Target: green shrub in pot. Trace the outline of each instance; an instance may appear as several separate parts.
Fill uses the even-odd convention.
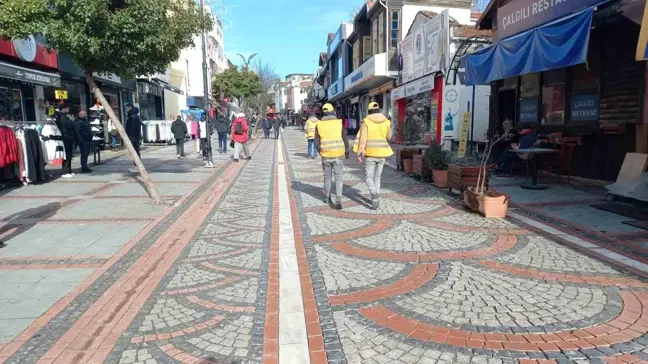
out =
[[[432,170],[447,170],[450,160],[448,152],[442,149],[441,145],[433,141],[432,145],[427,148],[425,152],[425,162],[427,167]]]

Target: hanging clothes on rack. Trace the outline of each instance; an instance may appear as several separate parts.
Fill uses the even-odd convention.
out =
[[[4,167],[8,165],[18,163],[18,146],[16,140],[16,136],[14,132],[11,128],[6,127],[2,126],[4,127],[0,127],[0,167]]]
[[[64,160],[66,156],[63,143],[61,139],[61,134],[59,130],[56,126],[51,124],[48,124],[43,126],[40,134],[43,138],[44,142],[44,148],[45,160],[49,162],[55,160],[60,159]]]
[[[27,177],[30,182],[44,181],[46,179],[45,166],[45,162],[40,138],[37,131],[33,129],[24,129],[25,143],[27,147],[26,163],[29,167],[29,171]]]

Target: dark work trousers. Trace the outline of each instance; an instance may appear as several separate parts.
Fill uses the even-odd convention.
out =
[[[200,140],[200,144],[202,152],[206,162],[212,162],[212,151],[211,144],[209,136],[208,138],[201,138]]]
[[[274,129],[274,138],[277,139],[279,138],[280,131],[280,127],[279,126],[275,126]]]
[[[176,139],[176,145],[177,155],[183,157],[185,156],[184,149],[184,139]]]
[[[80,148],[80,154],[81,152],[80,161],[82,169],[83,170],[87,170],[88,168],[88,159],[92,146],[92,141],[82,141],[79,146]]]
[[[140,149],[140,139],[129,138],[138,156],[141,160]],[[135,162],[134,163],[136,166]]]
[[[72,172],[71,165],[72,163],[73,151],[74,140],[71,138],[63,138],[64,149],[65,153],[65,159],[62,166],[62,171],[64,175],[67,174],[71,174]]]

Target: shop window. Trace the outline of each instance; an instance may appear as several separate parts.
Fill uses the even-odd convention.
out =
[[[359,39],[354,42],[353,47],[353,70],[357,69],[359,67],[360,63],[360,41]]]
[[[564,125],[565,117],[565,91],[566,69],[562,68],[545,72],[543,74],[542,101],[541,119],[542,125]]]
[[[400,10],[392,9],[391,12],[391,35],[390,40],[391,44],[391,48],[396,48],[400,40]]]
[[[520,97],[524,98],[535,97],[539,97],[540,81],[540,73],[532,73],[530,74],[522,75],[520,83]]]
[[[0,121],[24,121],[24,108],[22,94],[21,90],[17,89],[12,89],[1,87],[0,90]]]
[[[570,94],[570,122],[575,123],[597,122],[599,119],[599,109],[600,105],[599,100],[599,96],[597,92],[592,92],[588,93]]]

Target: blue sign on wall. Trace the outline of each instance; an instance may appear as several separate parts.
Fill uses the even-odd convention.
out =
[[[497,28],[496,33],[498,39],[502,39],[541,25],[570,14],[582,9],[599,4],[603,0],[517,0],[497,9]]]
[[[570,100],[570,121],[599,121],[599,96],[595,93],[588,93],[586,94],[571,95]]]
[[[537,97],[532,99],[524,99],[519,101],[519,112],[518,123],[538,123],[538,101]]]

